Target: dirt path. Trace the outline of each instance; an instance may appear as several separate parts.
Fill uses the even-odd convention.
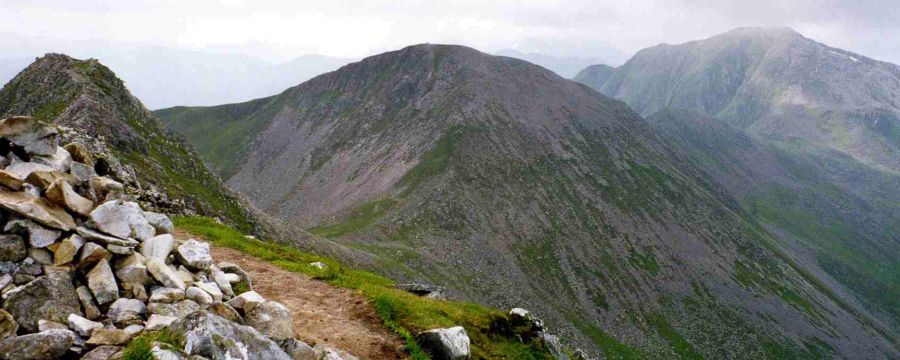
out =
[[[236,263],[251,275],[254,289],[265,298],[283,303],[290,310],[293,317],[295,336],[310,345],[324,343],[346,351],[362,359],[402,359],[402,341],[394,334],[383,327],[381,321],[363,296],[352,290],[330,286],[320,281],[313,280],[304,274],[290,272],[256,258],[228,248],[219,247],[211,245],[212,255],[216,262],[226,261]],[[178,232],[175,236],[180,240],[200,237]]]

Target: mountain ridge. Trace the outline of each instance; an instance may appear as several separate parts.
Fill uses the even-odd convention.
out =
[[[741,28],[709,38],[676,45],[663,44],[642,50],[601,83],[592,82],[585,72],[579,80],[607,95],[624,100],[645,117],[667,107],[690,110],[708,116],[714,116],[753,133],[777,140],[795,137],[845,152],[864,162],[896,171],[900,168],[900,105],[894,99],[900,97],[900,67],[816,42],[789,28]]]
[[[252,112],[269,116],[236,116],[227,123],[250,122],[260,127],[244,154],[235,153],[230,160],[243,159],[226,182],[270,214],[298,224],[361,253],[354,262],[400,278],[444,284],[465,297],[500,306],[515,299],[537,312],[563,335],[611,358],[726,357],[737,358],[861,354],[876,358],[897,353],[895,340],[862,310],[839,299],[800,264],[785,256],[777,241],[740,212],[744,211],[642,118],[625,105],[524,61],[487,55],[466,47],[424,44],[374,56],[290,88]],[[157,112],[171,128],[196,135],[213,127],[216,109]],[[203,119],[192,130],[191,117]]]

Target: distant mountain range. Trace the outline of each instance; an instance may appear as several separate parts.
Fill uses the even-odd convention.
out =
[[[900,183],[900,67],[815,42],[788,28],[768,29],[744,28],[703,40],[677,45],[662,45],[640,51],[619,69],[597,64],[584,69],[575,79],[608,95],[620,98],[649,118],[652,124],[740,202],[745,210],[783,239],[786,246],[801,250],[794,253],[832,283],[844,288],[897,332],[900,327],[900,253],[900,201],[896,191]]]
[[[609,58],[601,57],[591,57],[587,58],[572,56],[564,57],[532,52],[524,52],[513,49],[504,49],[493,52],[495,55],[506,56],[521,59],[544,67],[552,71],[565,78],[571,78],[577,75],[577,73],[589,65],[598,64],[620,65],[628,56],[623,53],[608,54]]]
[[[247,100],[275,94],[289,87],[323,73],[336,69],[352,60],[316,55],[304,55],[287,62],[272,64],[248,56],[236,54],[220,54],[164,48],[137,47],[124,50],[110,50],[94,56],[117,73],[135,94],[151,109],[181,105],[210,105]],[[5,83],[35,59],[22,58],[0,59],[0,83]]]
[[[675,358],[898,358],[897,328],[882,316],[893,303],[856,299],[861,290],[849,287],[847,280],[866,278],[827,270],[808,255],[810,243],[787,236],[785,227],[767,219],[822,219],[843,214],[840,209],[863,211],[895,177],[848,156],[840,161],[838,147],[828,144],[781,149],[743,133],[742,127],[718,125],[711,116],[659,106],[649,122],[626,105],[536,65],[509,57],[488,55],[466,47],[425,44],[373,56],[312,79],[273,96],[242,103],[205,107],[175,107],[154,112],[171,128],[190,140],[232,189],[244,194],[259,209],[354,250],[349,260],[397,278],[445,285],[461,297],[499,306],[522,304],[543,316],[551,327],[589,349],[610,359]],[[837,267],[879,277],[872,290],[894,291],[897,281],[877,269],[891,264],[893,240],[875,243],[891,230],[869,231],[865,246],[833,258]],[[747,208],[752,199],[737,193],[742,189],[752,190],[763,181],[780,183],[788,190],[759,199],[761,207]],[[848,246],[854,236],[835,228],[836,241],[819,241],[822,253]],[[830,197],[817,197],[814,192],[835,184],[846,184]],[[635,59],[591,79],[613,79]],[[892,226],[894,218],[888,214],[858,218]],[[777,209],[770,206],[776,200],[790,201],[796,193],[800,199]],[[895,195],[886,194],[881,209],[891,209]],[[859,184],[866,186],[847,196],[840,192]],[[663,101],[635,96],[639,104]]]
[[[742,28],[704,40],[677,45],[664,44],[639,51],[633,58],[610,74],[606,68],[592,67],[579,74],[576,79],[610,96],[623,100],[644,116],[649,116],[665,108],[683,109],[718,118],[747,131],[772,139],[798,138],[847,153],[864,162],[881,166],[894,171],[900,171],[900,66],[875,60],[813,41],[788,28]]]

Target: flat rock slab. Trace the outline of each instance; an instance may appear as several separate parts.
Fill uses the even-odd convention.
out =
[[[51,329],[46,331],[25,335],[10,338],[0,341],[0,359],[7,360],[51,360],[61,358],[73,344],[75,340],[75,335],[71,330],[55,329]]]
[[[0,189],[0,207],[19,214],[48,227],[65,231],[71,231],[76,226],[73,218],[63,209],[47,201],[24,192],[12,192]]]
[[[155,236],[156,231],[150,224],[144,216],[143,211],[137,203],[114,200],[102,204],[89,213],[91,221],[96,228],[105,233],[123,239],[136,239],[142,241],[147,240]]]

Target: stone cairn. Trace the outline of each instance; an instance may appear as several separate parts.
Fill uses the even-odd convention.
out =
[[[291,315],[285,305],[265,299],[253,290],[250,276],[236,265],[224,262],[214,264],[208,244],[194,240],[179,243],[172,237],[173,224],[167,215],[145,211],[125,195],[121,183],[96,173],[94,156],[76,142],[59,147],[59,131],[28,116],[0,120],[0,255],[0,359],[120,359],[128,342],[145,332],[165,329],[181,336],[185,343],[183,349],[160,343],[152,343],[152,359],[356,359],[347,353],[323,346],[313,347],[294,339]]]

